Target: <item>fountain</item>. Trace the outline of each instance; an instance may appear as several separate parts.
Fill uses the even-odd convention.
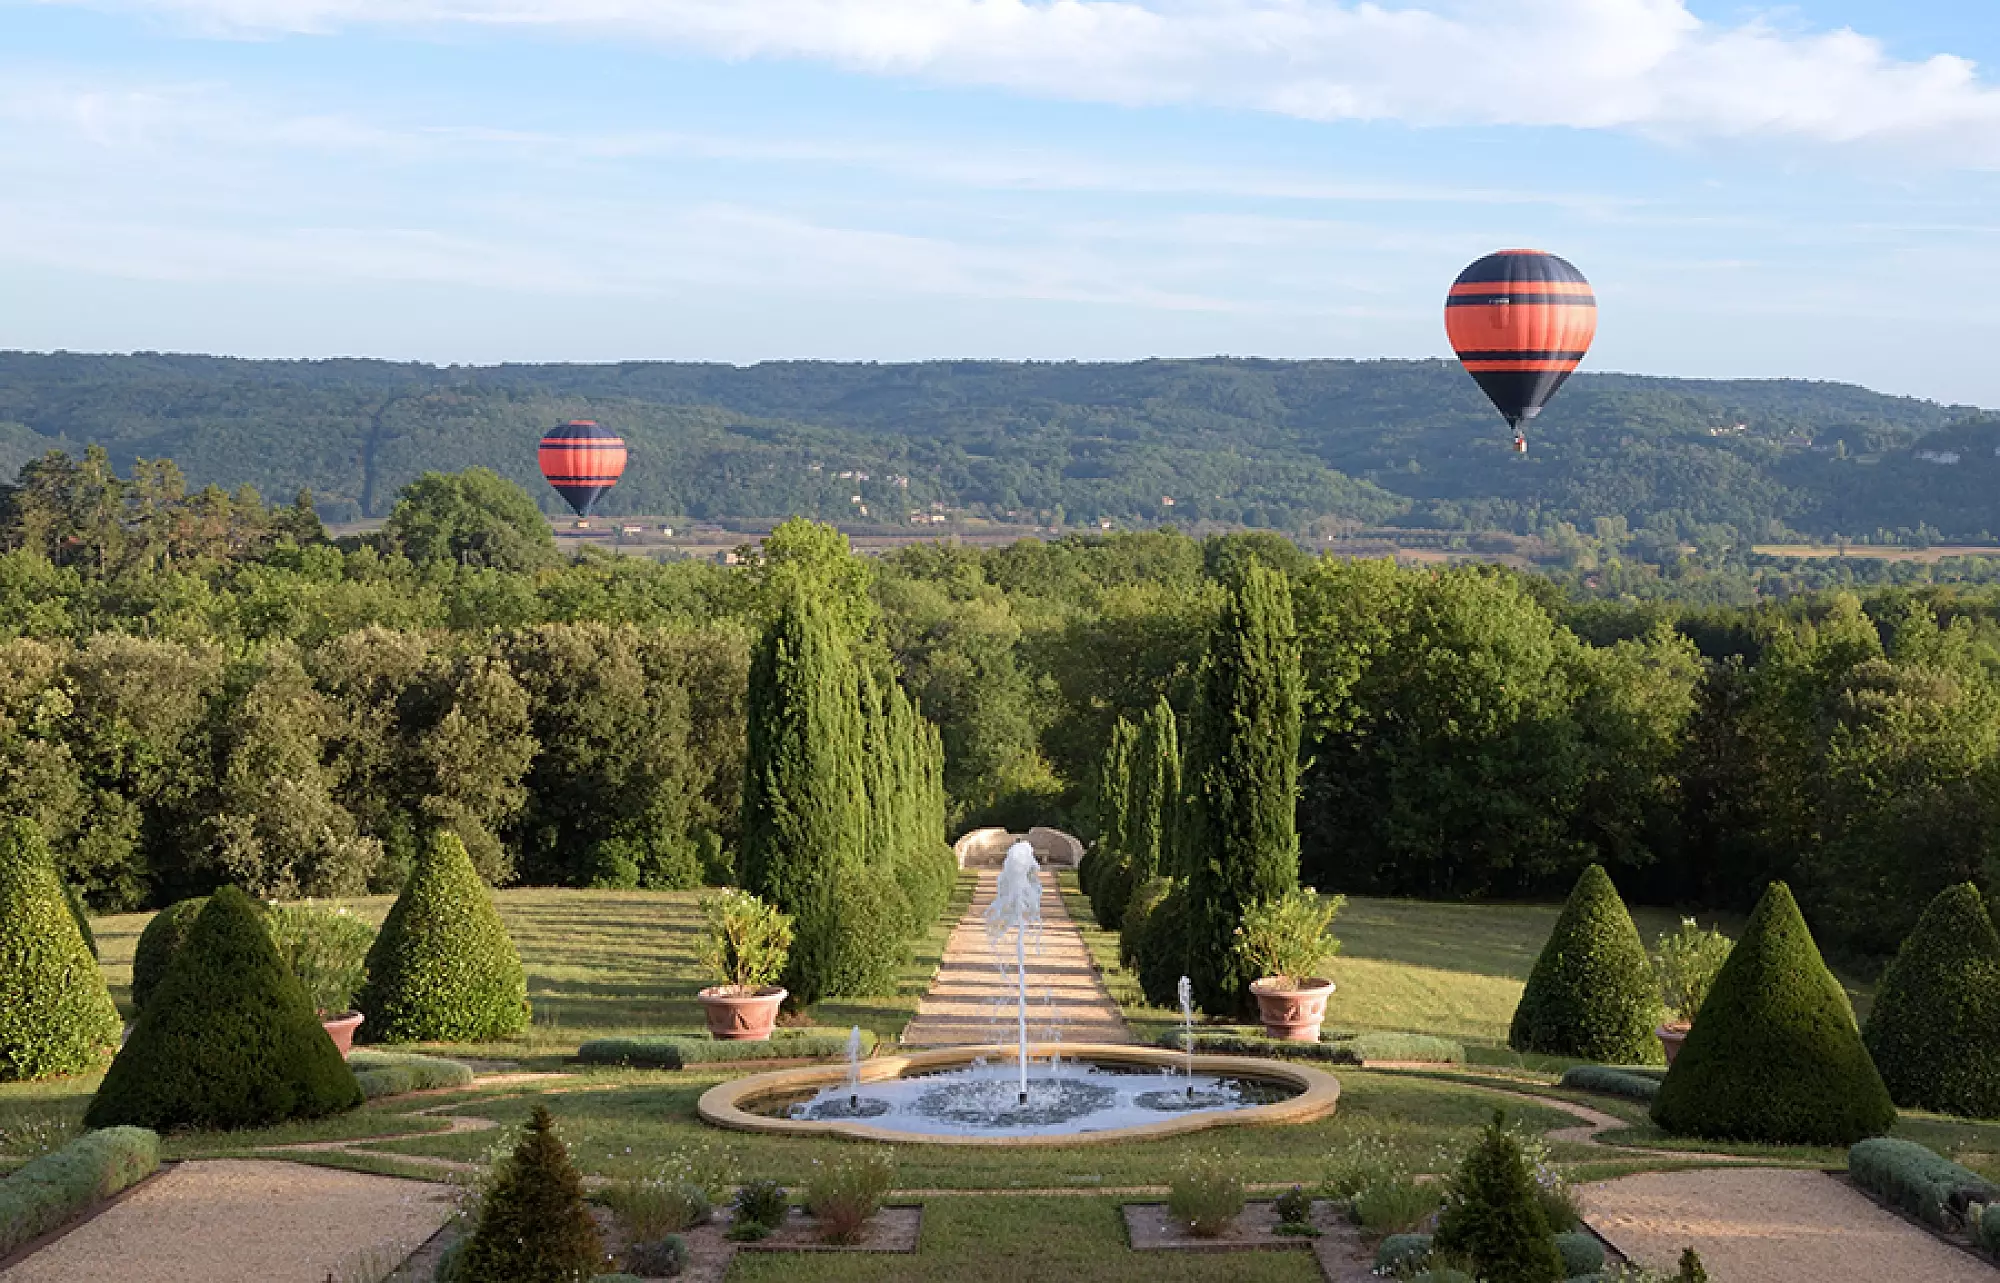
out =
[[[1017,842],[1009,849],[983,922],[989,944],[1002,957],[1012,942],[1013,1045],[958,1048],[861,1060],[859,1028],[850,1035],[847,1067],[780,1070],[720,1084],[703,1095],[697,1109],[709,1123],[740,1130],[840,1135],[858,1139],[970,1144],[1065,1144],[1167,1134],[1220,1125],[1311,1121],[1334,1111],[1340,1085],[1330,1074],[1308,1066],[1278,1061],[1194,1053],[1192,994],[1186,977],[1180,981],[1183,1051],[1106,1044],[1030,1044],[1028,956],[1040,946],[1042,888],[1039,864],[1029,843]]]

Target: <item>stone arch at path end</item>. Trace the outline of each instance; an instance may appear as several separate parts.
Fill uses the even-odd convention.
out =
[[[1077,838],[1063,831],[1044,827],[1033,827],[1025,834],[1016,834],[1000,827],[973,829],[954,842],[954,851],[960,868],[999,868],[1008,848],[1017,841],[1027,840],[1033,848],[1038,861],[1044,868],[1074,869],[1083,857],[1083,845]]]

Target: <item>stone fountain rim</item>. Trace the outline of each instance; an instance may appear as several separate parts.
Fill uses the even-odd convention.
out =
[[[1305,1064],[1244,1056],[1197,1054],[1191,1059],[1196,1072],[1262,1080],[1298,1087],[1300,1094],[1283,1101],[1236,1110],[1171,1115],[1149,1123],[1081,1133],[1019,1136],[921,1134],[879,1126],[860,1120],[801,1120],[754,1115],[742,1107],[745,1102],[770,1094],[820,1089],[847,1081],[847,1067],[836,1065],[781,1069],[722,1082],[701,1095],[696,1109],[703,1120],[721,1128],[762,1134],[830,1137],[888,1143],[998,1147],[1071,1146],[1157,1139],[1220,1127],[1287,1125],[1316,1121],[1336,1111],[1340,1082],[1331,1074]],[[870,1057],[859,1064],[862,1084],[900,1078],[910,1074],[965,1066],[977,1059],[1011,1063],[1017,1058],[1015,1045],[990,1044]],[[1178,1069],[1190,1063],[1185,1054],[1157,1048],[1118,1044],[1044,1043],[1029,1046],[1030,1059],[1054,1056],[1096,1063]]]

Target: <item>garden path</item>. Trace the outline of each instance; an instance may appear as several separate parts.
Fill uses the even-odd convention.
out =
[[[1737,1283],[1878,1283],[1900,1279],[1942,1283],[1994,1283],[1994,1268],[1886,1210],[1835,1176],[1812,1170],[1737,1167],[1637,1175],[1583,1187],[1581,1195],[1589,1224],[1633,1262],[1655,1270],[1674,1268],[1684,1247],[1694,1246],[1711,1278]]]
[[[904,1045],[928,1047],[1013,1042],[1016,986],[1011,945],[997,950],[988,942],[983,915],[996,894],[997,871],[981,871],[972,902],[950,936],[939,970],[902,1037]],[[1031,1040],[1129,1044],[1131,1035],[1102,983],[1078,929],[1071,920],[1049,874],[1043,873],[1039,948],[1032,948],[1027,958],[1030,1035]]]

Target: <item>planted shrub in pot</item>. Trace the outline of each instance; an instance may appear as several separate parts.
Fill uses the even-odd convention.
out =
[[[1339,942],[1329,934],[1330,925],[1344,904],[1344,896],[1322,897],[1307,889],[1298,889],[1248,908],[1236,933],[1236,950],[1247,972],[1260,977],[1250,984],[1265,1032],[1272,1037],[1295,1041],[1318,1042],[1328,999],[1335,990],[1332,981],[1314,975],[1323,959],[1337,952]]]
[[[1730,954],[1732,942],[1717,930],[1700,928],[1693,918],[1685,918],[1676,932],[1659,936],[1652,960],[1669,1018],[1654,1031],[1661,1042],[1667,1064],[1671,1066],[1710,989]]]
[[[272,940],[284,962],[307,992],[325,1029],[345,1058],[351,1051],[355,1033],[364,1018],[354,1007],[355,996],[367,977],[367,958],[377,932],[346,909],[323,909],[308,902],[297,905],[272,905],[267,921]]]
[[[793,939],[792,918],[752,894],[737,890],[729,890],[701,902],[706,928],[699,951],[703,967],[718,983],[698,993],[710,1035],[723,1040],[761,1040],[770,1038],[787,991],[775,983],[784,971]]]

